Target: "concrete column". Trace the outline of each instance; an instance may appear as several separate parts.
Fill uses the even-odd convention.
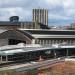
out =
[[[45,45],[47,45],[47,40],[45,40]]]
[[[39,44],[41,44],[41,41],[39,39]]]
[[[32,44],[35,44],[35,39],[32,39]]]
[[[70,41],[70,46],[71,44],[71,39]]]
[[[41,40],[41,45],[43,45],[43,40]]]
[[[44,40],[42,41],[43,43],[44,46]]]
[[[58,39],[56,39],[56,44],[58,44]]]
[[[49,40],[49,44],[51,45],[51,40]]]

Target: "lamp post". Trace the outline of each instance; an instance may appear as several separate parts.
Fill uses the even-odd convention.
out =
[[[57,56],[55,49],[54,52],[54,58],[58,57]]]
[[[6,63],[8,60],[8,55],[6,53]]]
[[[69,54],[68,48],[66,51],[67,51],[66,56],[70,55]]]

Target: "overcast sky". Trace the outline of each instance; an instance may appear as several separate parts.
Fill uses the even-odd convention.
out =
[[[0,0],[0,21],[6,21],[7,20],[8,21],[10,16],[11,16],[15,15],[16,17],[16,15],[20,17],[20,21],[32,21],[32,9],[37,8],[43,8],[48,9],[49,15],[48,13],[49,19],[49,24],[54,24],[59,25],[57,24],[62,25],[62,24],[65,25],[75,22],[75,0]]]

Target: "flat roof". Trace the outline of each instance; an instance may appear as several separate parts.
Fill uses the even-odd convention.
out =
[[[45,46],[43,47],[25,47],[21,48],[11,49],[0,50],[0,55],[4,55],[2,56],[8,55],[12,55],[16,53],[21,53],[24,52],[22,53],[27,52],[32,52],[45,50],[56,50],[69,49],[75,49],[75,46],[61,46],[59,47],[55,46],[49,47],[51,46],[47,47]]]
[[[11,25],[15,26],[18,25],[22,25],[23,24],[24,25],[26,23],[33,23],[35,22],[24,21],[26,22],[22,21],[15,22],[7,21],[0,21],[0,26],[4,26],[4,25],[8,26]]]
[[[24,47],[26,48],[21,48],[13,49],[1,50],[0,51],[0,55],[12,55],[16,53],[27,52],[28,52],[32,51],[30,52],[34,51],[38,51],[50,49],[50,47]]]
[[[75,30],[51,30],[47,29],[49,30],[45,29],[47,30],[41,29],[39,30],[35,29],[37,30],[31,29],[28,29],[24,30],[19,30],[24,33],[25,32],[27,32],[29,34],[34,34],[38,35],[36,34],[47,35],[75,35]]]

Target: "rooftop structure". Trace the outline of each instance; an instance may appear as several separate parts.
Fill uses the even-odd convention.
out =
[[[10,21],[13,22],[18,22],[19,21],[19,17],[17,16],[12,16],[11,18],[10,16]]]

